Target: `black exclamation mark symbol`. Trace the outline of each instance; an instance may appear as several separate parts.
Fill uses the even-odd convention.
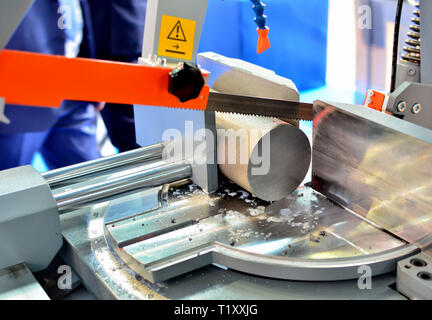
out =
[[[176,32],[177,30],[176,38],[179,38],[179,24],[177,24],[177,25]]]

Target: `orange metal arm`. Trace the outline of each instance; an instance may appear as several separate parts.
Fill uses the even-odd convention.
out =
[[[182,103],[173,95],[168,92],[169,74],[172,70],[167,68],[145,66],[134,64],[77,58],[72,58],[8,50],[1,50],[0,55],[0,97],[4,97],[7,104],[27,105],[43,107],[59,107],[63,100],[72,100],[117,103],[124,104],[134,104],[206,110],[210,87],[204,86],[199,98]]]

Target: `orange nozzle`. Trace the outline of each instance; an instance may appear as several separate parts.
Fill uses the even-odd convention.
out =
[[[269,29],[267,26],[266,29],[257,29],[258,35],[259,36],[258,40],[257,53],[259,54],[265,51],[270,48],[271,45],[269,40],[268,37]]]

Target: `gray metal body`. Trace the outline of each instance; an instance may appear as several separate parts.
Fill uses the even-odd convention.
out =
[[[91,203],[111,196],[116,196],[145,187],[167,183],[191,177],[191,166],[183,162],[172,163],[168,164],[160,160],[162,152],[162,146],[158,145],[115,156],[57,170],[44,174],[47,180],[29,165],[0,172],[0,205],[1,209],[0,220],[0,268],[4,268],[24,262],[34,272],[42,270],[47,267],[62,245],[62,240],[58,209],[78,207],[86,203]],[[91,176],[109,168],[113,170],[122,170],[121,166],[139,164],[144,158],[155,163],[144,170],[138,170],[127,172],[120,178],[114,177],[108,180],[97,180],[93,183],[76,184],[84,178],[91,180]],[[51,187],[66,185],[62,192],[53,196],[51,189],[47,181],[51,181]],[[71,189],[66,182],[77,185]]]
[[[0,300],[49,300],[49,297],[30,271],[25,264],[22,263],[17,265],[11,266],[0,270]]]
[[[15,30],[18,26],[20,22],[29,8],[33,4],[34,0],[22,0],[18,1],[14,0],[2,0],[0,3],[0,13],[7,13],[1,15],[0,24],[0,51],[4,48]]]
[[[137,143],[142,146],[150,144],[165,142],[170,142],[173,133],[183,141],[179,143],[182,147],[182,154],[180,158],[187,160],[192,165],[193,171],[193,181],[199,185],[204,190],[210,193],[215,191],[218,187],[218,173],[217,168],[216,153],[213,147],[209,148],[206,147],[203,153],[204,158],[200,159],[199,163],[194,161],[194,153],[191,153],[187,150],[195,150],[196,146],[203,143],[202,139],[196,140],[193,138],[197,133],[205,129],[205,141],[212,141],[216,135],[215,117],[214,112],[207,112],[184,110],[177,110],[170,108],[164,108],[148,106],[135,106],[135,118],[137,139]],[[192,145],[191,149],[185,146]],[[169,161],[169,157],[165,157]]]
[[[398,64],[396,76],[396,91],[390,94],[387,109],[390,112],[401,117],[405,120],[422,126],[431,129],[432,125],[431,89],[432,81],[432,22],[429,20],[432,15],[432,5],[431,1],[423,0],[419,0],[420,6],[420,38],[421,42],[420,49],[420,65],[411,62],[401,61]],[[407,109],[403,112],[398,111],[396,108],[401,101],[407,103]],[[418,112],[419,104],[421,109]]]
[[[45,269],[59,250],[62,244],[62,237],[56,202],[52,196],[50,188],[44,179],[30,165],[0,172],[0,258],[0,269],[22,263],[26,263],[30,270],[34,272]]]
[[[432,5],[431,1],[425,0],[420,0],[420,15],[421,49],[421,82],[425,84],[432,84],[432,22],[430,18],[432,15]]]

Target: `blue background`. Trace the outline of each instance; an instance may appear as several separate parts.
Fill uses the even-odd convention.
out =
[[[325,85],[326,72],[328,0],[309,0],[305,1],[293,0],[263,0],[266,5],[267,24],[270,29],[269,37],[272,47],[265,52],[259,55],[256,52],[258,37],[254,20],[255,15],[252,9],[252,3],[248,0],[241,1],[235,0],[210,0],[199,48],[198,52],[212,51],[233,58],[239,58],[266,68],[274,70],[280,75],[291,79],[300,91],[313,89]]]

